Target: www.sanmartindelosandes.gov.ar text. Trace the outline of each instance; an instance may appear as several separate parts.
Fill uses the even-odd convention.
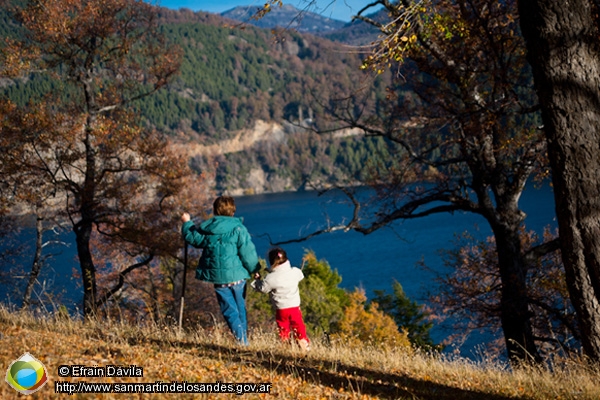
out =
[[[55,393],[60,393],[73,395],[79,393],[154,393],[171,394],[194,393],[221,393],[241,395],[249,393],[270,393],[272,385],[271,383],[223,383],[219,382],[211,383],[198,383],[183,381],[164,382],[158,381],[151,383],[93,383],[86,381],[73,382],[65,381],[57,381],[54,383]]]

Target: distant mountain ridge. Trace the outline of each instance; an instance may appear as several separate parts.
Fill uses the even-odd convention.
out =
[[[274,7],[265,15],[262,18],[256,19],[251,18],[255,15],[259,8],[255,6],[239,6],[219,14],[223,17],[257,26],[257,27],[271,29],[277,27],[287,29],[293,29],[304,33],[321,34],[338,30],[344,27],[346,23],[341,21],[322,16],[316,13],[300,10],[291,5],[284,5],[281,7]]]
[[[363,46],[374,42],[378,36],[378,29],[360,20],[346,22],[325,17],[317,13],[298,9],[291,5],[285,5],[281,7],[273,7],[271,11],[261,18],[252,18],[260,8],[255,6],[239,6],[219,14],[225,18],[265,29],[274,29],[278,28],[297,31],[323,37],[329,40],[346,44]],[[377,21],[385,21],[385,12],[379,11],[365,16]]]

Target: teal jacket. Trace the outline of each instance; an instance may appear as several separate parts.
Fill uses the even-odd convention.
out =
[[[216,216],[205,221],[197,228],[192,221],[185,222],[182,227],[182,234],[185,241],[194,247],[203,249],[201,257],[196,272],[196,279],[217,284],[223,284],[235,282],[245,279],[249,279],[251,275],[260,270],[260,266],[255,247],[247,230],[240,218],[224,216]]]

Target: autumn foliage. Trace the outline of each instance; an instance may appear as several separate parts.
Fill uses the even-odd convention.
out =
[[[28,205],[39,214],[57,214],[70,224],[74,233],[84,293],[83,304],[84,315],[94,314],[114,296],[128,296],[121,290],[136,287],[160,303],[167,281],[171,283],[171,303],[173,294],[173,280],[181,280],[181,268],[161,271],[160,258],[180,258],[182,246],[177,232],[178,216],[185,208],[203,209],[210,195],[205,176],[191,172],[184,156],[176,154],[167,139],[142,123],[132,108],[135,101],[151,94],[168,83],[178,71],[181,53],[178,47],[168,44],[159,32],[155,7],[137,0],[107,0],[92,2],[81,0],[38,0],[16,5],[10,10],[25,34],[19,39],[6,38],[0,50],[0,74],[21,80],[29,74],[47,75],[53,83],[53,89],[24,105],[18,105],[7,99],[0,99],[3,198],[15,203]],[[156,304],[146,301],[151,316],[158,317]]]
[[[334,335],[333,338],[353,347],[362,346],[371,346],[387,348],[399,347],[404,348],[408,351],[412,348],[406,331],[400,332],[398,327],[393,319],[388,315],[378,309],[378,304],[373,302],[366,306],[367,299],[363,290],[355,289],[349,296],[350,303],[344,310],[344,314],[340,324],[339,332]]]

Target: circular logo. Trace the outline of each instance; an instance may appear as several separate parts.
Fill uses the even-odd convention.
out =
[[[6,374],[6,382],[10,385],[17,391],[23,394],[30,394],[40,389],[43,385],[47,383],[48,377],[44,365],[38,360],[28,353],[25,353],[18,359],[13,362],[9,367]]]

